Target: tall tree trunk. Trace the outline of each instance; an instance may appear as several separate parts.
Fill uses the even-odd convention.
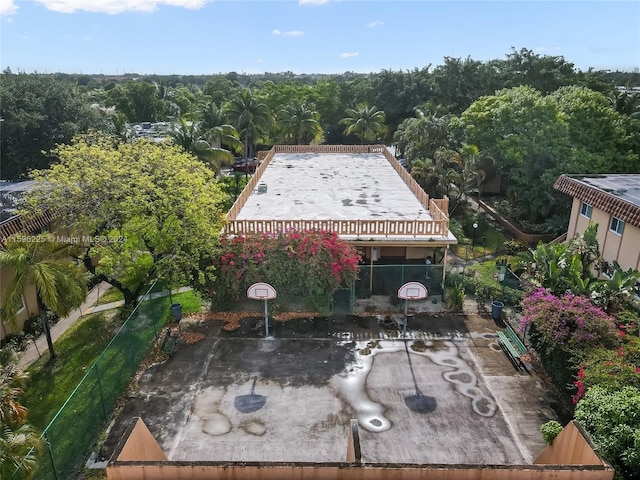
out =
[[[39,316],[41,320],[49,351],[50,355],[50,360],[54,360],[57,356],[55,352],[53,342],[51,336],[50,326],[47,314],[46,308],[39,294],[37,296],[37,303],[39,311]]]

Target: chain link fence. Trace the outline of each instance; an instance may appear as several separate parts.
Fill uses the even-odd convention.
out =
[[[37,480],[66,480],[72,478],[81,469],[90,449],[105,428],[118,401],[125,392],[141,363],[160,335],[169,317],[170,298],[161,294],[164,288],[161,282],[156,281],[151,287],[83,378],[41,435],[45,443],[44,452],[38,470],[33,478]],[[20,472],[16,471],[10,479],[23,480]]]

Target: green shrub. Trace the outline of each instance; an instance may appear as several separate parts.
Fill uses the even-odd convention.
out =
[[[398,296],[398,292],[395,290],[391,290],[389,293],[389,300],[390,304],[394,306],[398,306],[401,302],[401,300]]]
[[[624,478],[631,479],[640,477],[640,390],[633,387],[626,387],[613,392],[596,386],[589,389],[584,397],[578,404],[575,411],[575,417],[582,425],[590,435],[603,457],[615,468],[617,478]]]
[[[464,285],[461,283],[453,286],[446,289],[446,301],[447,309],[449,310],[458,312],[462,310],[465,294]]]
[[[557,436],[563,429],[563,427],[558,421],[552,420],[547,422],[540,427],[540,432],[545,442],[549,445],[551,445],[553,441]]]

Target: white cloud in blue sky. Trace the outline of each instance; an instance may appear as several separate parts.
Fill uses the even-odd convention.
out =
[[[251,73],[291,71],[297,73],[341,73],[348,63],[350,71],[368,73],[384,69],[402,70],[442,64],[444,57],[467,58],[482,61],[503,58],[514,49],[529,48],[542,55],[560,55],[580,69],[629,69],[640,68],[640,1],[597,0],[569,2],[565,0],[472,0],[183,0],[0,0],[1,67],[24,71],[113,73],[132,72],[147,74],[190,74],[240,72]],[[625,15],[611,15],[612,11],[623,11]],[[234,48],[215,48],[232,44]],[[242,52],[251,52],[251,60]],[[457,34],[451,35],[453,24]]]
[[[323,5],[328,3],[332,0],[298,0],[299,5]]]
[[[63,13],[75,13],[81,11],[112,14],[117,14],[130,11],[143,12],[154,12],[159,5],[164,5],[194,9],[202,8],[207,2],[207,0],[90,0],[36,0],[50,10]]]
[[[8,16],[12,15],[16,13],[18,8],[14,1],[12,0],[0,0],[0,15],[4,16]]]
[[[304,35],[304,31],[295,30],[283,32],[279,29],[275,29],[271,32],[275,35],[279,35],[287,37],[300,37]]]

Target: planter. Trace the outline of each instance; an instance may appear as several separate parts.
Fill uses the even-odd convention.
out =
[[[181,313],[182,305],[179,303],[175,303],[170,305],[170,312],[173,317],[174,317],[176,321],[180,321],[181,320],[182,312]]]
[[[497,320],[501,319],[502,312],[503,306],[504,308],[504,303],[499,301],[492,301],[491,308],[491,315],[492,319]]]

